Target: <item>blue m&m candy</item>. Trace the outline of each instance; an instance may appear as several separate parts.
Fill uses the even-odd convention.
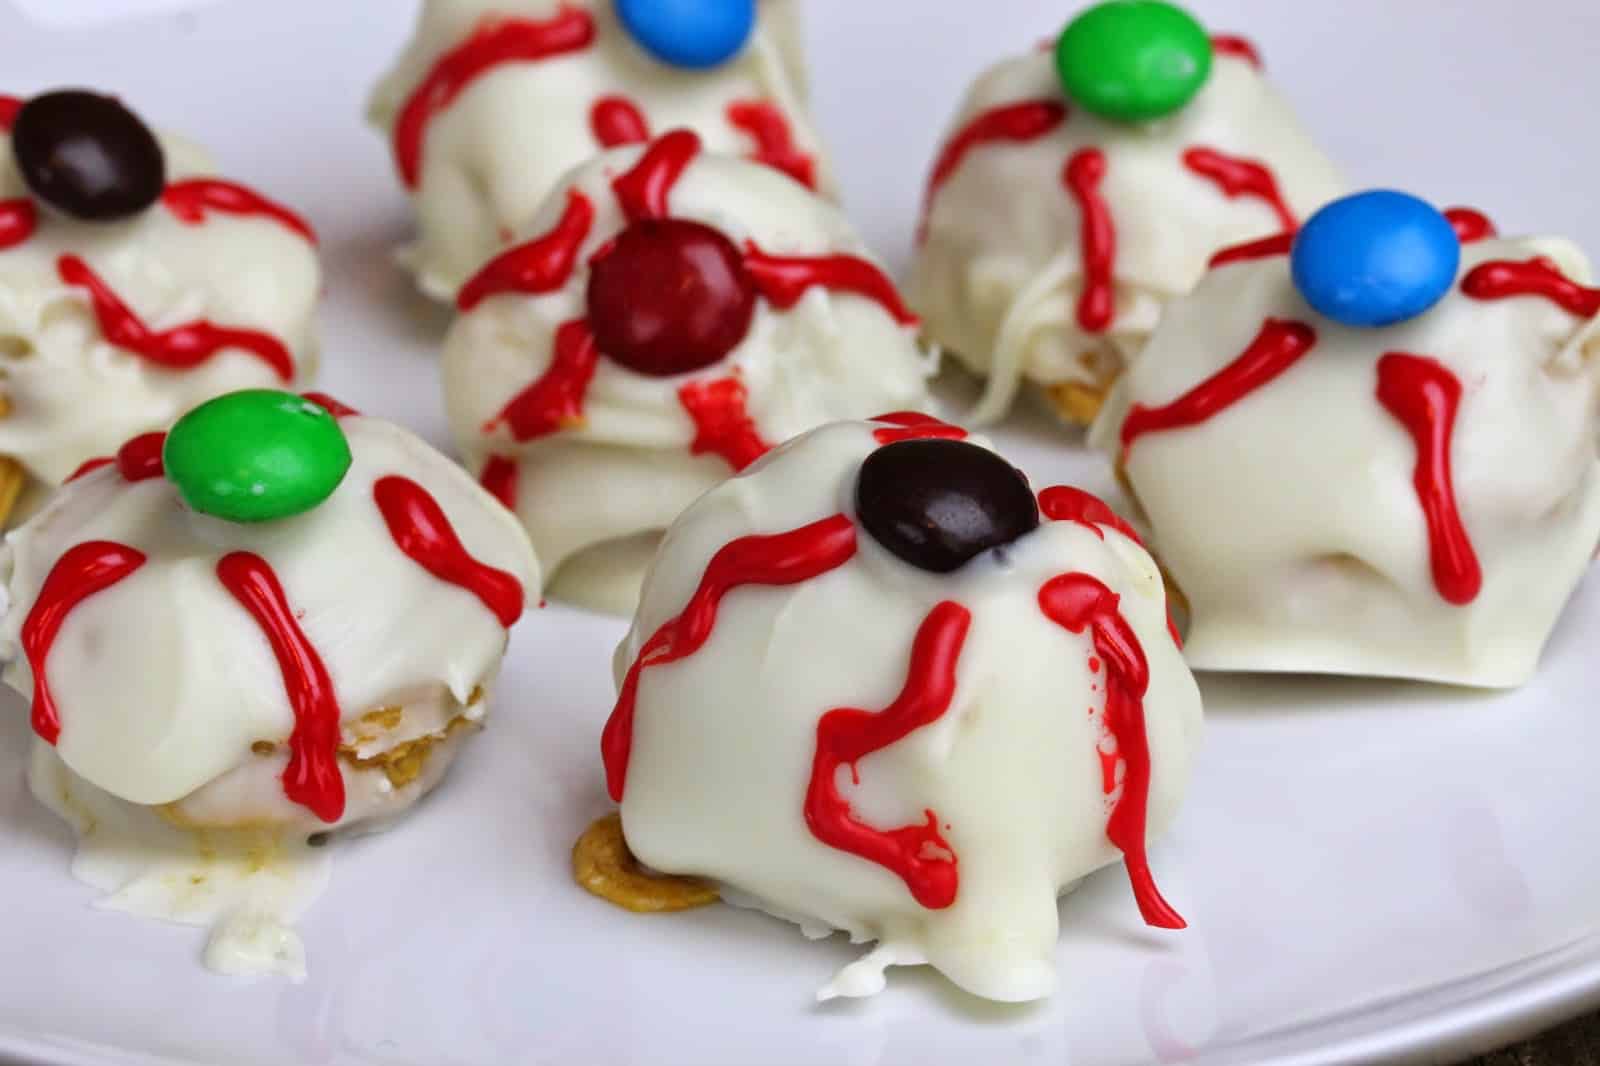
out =
[[[1351,195],[1328,204],[1310,218],[1296,236],[1291,253],[1292,280],[1304,299],[1318,312],[1341,324],[1357,327],[1385,327],[1416,317],[1435,305],[1452,287],[1460,262],[1460,242],[1450,222],[1430,204],[1406,193],[1380,190]]]
[[[639,45],[656,58],[669,65],[692,69],[706,69],[720,65],[739,54],[752,32],[756,18],[756,0],[616,0],[616,10],[626,29]]]

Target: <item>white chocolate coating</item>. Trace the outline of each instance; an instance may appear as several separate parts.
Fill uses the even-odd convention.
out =
[[[0,361],[9,413],[0,420],[0,454],[16,459],[39,484],[57,486],[87,459],[110,454],[130,437],[165,426],[194,405],[223,393],[249,387],[299,388],[314,375],[318,352],[314,316],[321,280],[316,248],[300,234],[271,218],[208,211],[200,224],[185,223],[159,202],[135,218],[117,223],[79,223],[37,204],[37,229],[25,242],[0,251]],[[226,348],[196,368],[176,370],[160,367],[105,339],[85,289],[65,284],[57,273],[57,258],[68,253],[81,257],[153,331],[205,320],[219,326],[257,330],[273,336],[286,347],[296,368],[294,380],[286,384],[268,364],[244,349]],[[215,174],[206,153],[179,138],[162,136],[169,182]],[[4,134],[0,132],[0,200],[28,197]]]
[[[1292,213],[1303,221],[1315,208],[1345,191],[1345,183],[1258,69],[1244,58],[1217,52],[1208,82],[1182,111],[1167,119],[1133,126],[1105,121],[1064,100],[1051,51],[1037,50],[994,66],[977,79],[951,127],[952,133],[990,109],[1027,101],[1050,101],[1068,106],[1067,120],[1034,141],[978,144],[931,197],[926,232],[907,288],[913,306],[924,317],[926,334],[990,382],[974,417],[982,423],[1005,415],[1021,383],[1103,385],[1152,331],[1166,302],[1187,292],[1200,278],[1212,253],[1222,247],[1279,232],[1284,228],[1274,210],[1258,198],[1225,196],[1216,185],[1185,168],[1182,155],[1189,147],[1203,147],[1268,165]],[[1085,332],[1075,313],[1084,282],[1081,211],[1062,180],[1065,163],[1077,152],[1092,147],[1103,152],[1107,168],[1099,187],[1115,230],[1114,317],[1105,333]]]
[[[1199,690],[1166,629],[1165,591],[1155,564],[1140,546],[1110,528],[1048,522],[1019,541],[947,575],[922,572],[891,555],[858,526],[858,553],[841,567],[795,586],[738,588],[724,599],[710,640],[691,657],[642,672],[621,816],[630,849],[653,869],[715,878],[733,899],[799,923],[810,935],[835,928],[880,946],[825,987],[821,997],[867,995],[882,988],[884,966],[928,962],[973,994],[1012,1002],[1044,997],[1056,987],[1057,896],[1089,873],[1121,858],[1105,835],[1111,798],[1101,788],[1103,682],[1088,635],[1069,632],[1045,618],[1036,600],[1043,583],[1064,572],[1090,573],[1121,597],[1120,611],[1144,648],[1152,678],[1143,706],[1153,765],[1149,838],[1168,825],[1184,792],[1202,721]],[[895,873],[824,843],[809,830],[803,811],[821,717],[832,708],[883,709],[901,693],[914,634],[934,606],[947,599],[972,612],[952,703],[942,717],[858,762],[859,784],[840,783],[858,818],[880,829],[920,823],[931,808],[959,863],[959,889],[953,905],[938,911],[921,907]],[[638,615],[615,660],[619,681],[650,635],[685,607],[714,553],[742,536],[783,532],[853,510],[857,468],[876,446],[870,425],[846,422],[808,433],[698,500],[669,531],[645,588]]]
[[[1600,473],[1593,444],[1600,433],[1600,330],[1549,301],[1533,296],[1487,301],[1469,298],[1456,286],[1438,306],[1409,322],[1381,329],[1344,328],[1314,313],[1294,290],[1286,255],[1212,270],[1191,296],[1175,303],[1108,403],[1095,433],[1112,452],[1130,404],[1166,404],[1235,359],[1270,317],[1312,325],[1316,344],[1298,363],[1258,391],[1197,426],[1139,436],[1126,460],[1126,473],[1155,530],[1155,547],[1193,607],[1186,654],[1194,668],[1396,676],[1480,686],[1512,687],[1529,679],[1556,618],[1590,562],[1600,530]],[[1406,429],[1376,398],[1378,361],[1388,352],[1412,353],[1443,363],[1464,386],[1450,456],[1459,512],[1484,574],[1481,593],[1465,607],[1445,602],[1432,576],[1428,530],[1413,482],[1418,450]],[[1461,275],[1480,262],[1547,256],[1580,283],[1591,277],[1588,261],[1568,241],[1519,239],[1465,244]]]
[[[727,460],[689,451],[697,433],[677,394],[684,384],[738,376],[748,391],[748,411],[764,441],[775,444],[828,421],[930,407],[926,384],[935,364],[918,346],[917,333],[869,298],[814,287],[788,311],[759,298],[748,334],[721,362],[673,377],[645,377],[602,356],[587,394],[584,423],[519,444],[506,426],[484,430],[510,399],[549,369],[555,333],[562,324],[585,315],[589,257],[627,225],[609,182],[640,159],[641,148],[614,149],[573,173],[526,229],[524,237],[549,232],[567,205],[569,188],[580,189],[597,213],[571,279],[557,292],[532,296],[510,293],[492,296],[457,318],[444,343],[444,390],[453,432],[469,469],[480,472],[490,454],[513,457],[518,465],[514,504],[560,594],[621,615],[632,612],[649,552],[634,549],[665,529],[689,503],[732,473]],[[714,226],[740,248],[750,239],[770,254],[802,256],[851,255],[872,259],[838,208],[772,170],[745,160],[703,153],[690,164],[670,195],[671,216]],[[602,552],[598,560],[577,558],[591,549]],[[574,581],[561,571],[573,560]]]
[[[788,120],[796,146],[817,161],[822,189],[832,188],[818,138],[806,110],[797,10],[800,0],[761,0],[758,25],[741,55],[711,71],[680,70],[654,59],[634,42],[615,14],[611,0],[426,0],[413,36],[394,67],[376,86],[369,104],[369,120],[389,138],[404,103],[441,56],[465,40],[485,19],[512,17],[546,21],[565,8],[586,11],[596,22],[596,40],[585,50],[531,62],[503,63],[477,78],[428,125],[417,186],[412,191],[419,233],[417,242],[402,253],[424,293],[448,301],[475,269],[504,247],[509,236],[522,231],[566,172],[603,150],[591,128],[590,109],[600,98],[622,95],[638,107],[654,136],[682,126],[697,131],[711,151],[745,155],[756,148],[751,136],[728,121],[728,107],[735,102],[762,101],[774,105]]]
[[[62,487],[33,519],[8,536],[0,561],[10,607],[0,627],[6,683],[31,695],[34,677],[20,647],[23,626],[49,573],[66,550],[102,539],[138,548],[148,559],[139,569],[72,608],[45,660],[62,727],[55,748],[39,741],[30,773],[36,795],[78,827],[82,840],[75,872],[112,895],[108,906],[217,928],[207,962],[217,968],[300,972],[289,923],[322,883],[304,843],[308,834],[389,820],[403,813],[441,779],[468,733],[475,732],[506,647],[506,629],[476,595],[432,575],[398,548],[372,495],[376,480],[397,473],[423,486],[443,511],[469,554],[516,577],[533,603],[539,592],[539,567],[518,524],[458,467],[407,431],[378,419],[354,416],[341,419],[355,461],[332,497],[302,516],[256,525],[233,524],[188,510],[164,477],[129,484],[110,466]],[[340,768],[347,798],[342,818],[329,824],[287,797],[282,780],[294,718],[283,674],[264,632],[217,578],[216,561],[231,551],[252,551],[271,565],[305,634],[333,680],[342,716]],[[420,762],[391,779],[383,759],[409,752]],[[204,890],[181,890],[191,875],[204,878]]]

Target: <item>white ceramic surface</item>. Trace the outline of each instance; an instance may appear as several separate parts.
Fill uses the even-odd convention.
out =
[[[0,1060],[70,1064],[497,1064],[816,1063],[861,1066],[997,1061],[1054,1064],[1437,1061],[1492,1045],[1600,1001],[1600,843],[1586,816],[1600,804],[1591,646],[1600,634],[1600,589],[1592,577],[1561,624],[1538,680],[1506,697],[1384,682],[1209,678],[1210,732],[1187,811],[1152,859],[1192,930],[1175,938],[1142,929],[1119,870],[1100,874],[1063,904],[1062,993],[1050,1004],[1017,1010],[982,1007],[934,978],[905,973],[876,1001],[814,1007],[810,995],[852,952],[838,940],[813,944],[772,919],[723,907],[668,919],[629,917],[582,894],[566,873],[570,841],[605,805],[596,747],[611,695],[607,655],[623,624],[551,607],[518,629],[492,730],[466,753],[449,784],[400,831],[343,845],[330,891],[302,924],[312,976],[307,984],[228,982],[199,968],[202,933],[88,910],[92,891],[68,878],[69,834],[27,796],[20,772],[25,726],[18,700],[0,702]],[[182,13],[47,32],[0,8],[0,90],[25,92],[68,81],[115,88],[154,121],[210,143],[225,167],[307,211],[322,233],[329,274],[327,389],[446,440],[431,351],[445,324],[387,260],[407,221],[385,148],[359,124],[361,95],[403,37],[411,6],[398,0],[233,0]],[[1254,35],[1292,98],[1358,182],[1399,184],[1489,210],[1507,231],[1561,230],[1600,250],[1600,143],[1590,134],[1600,10],[1588,0],[1340,0],[1198,0],[1211,25]],[[811,33],[822,128],[835,147],[850,207],[874,244],[903,264],[923,170],[964,79],[998,53],[1045,35],[1069,4],[1055,0],[814,0]],[[1097,465],[1034,417],[995,434],[1035,475],[1105,487]]]

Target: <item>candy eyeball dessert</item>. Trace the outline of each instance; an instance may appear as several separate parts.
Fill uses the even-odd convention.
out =
[[[1069,23],[1054,46],[1002,62],[981,75],[967,96],[931,171],[918,252],[907,293],[925,319],[927,335],[989,382],[973,418],[981,422],[1004,416],[1023,381],[1041,386],[1055,409],[1069,422],[1088,424],[1129,354],[1150,334],[1165,303],[1192,288],[1219,247],[1294,230],[1307,213],[1345,190],[1340,177],[1273,89],[1252,46],[1242,38],[1209,35],[1189,14],[1160,0],[1113,0],[1093,6]]]
[[[1397,676],[1479,686],[1512,687],[1528,680],[1563,605],[1587,569],[1600,535],[1600,479],[1596,461],[1600,297],[1584,255],[1563,239],[1501,239],[1481,214],[1459,209],[1443,213],[1408,195],[1379,190],[1336,201],[1315,215],[1296,237],[1227,252],[1192,295],[1175,303],[1116,391],[1096,431],[1113,451],[1154,529],[1155,546],[1192,606],[1187,656],[1195,668]]]
[[[767,167],[705,151],[696,133],[679,129],[645,146],[611,150],[571,174],[513,247],[483,266],[458,293],[459,316],[446,338],[443,361],[445,395],[454,433],[469,466],[522,519],[553,578],[552,595],[625,615],[636,607],[639,583],[662,531],[700,494],[756,460],[773,445],[828,421],[929,406],[926,382],[935,367],[918,345],[916,320],[836,207]]]
[[[615,665],[620,694],[601,741],[609,789],[621,811],[583,836],[573,853],[576,876],[587,889],[633,910],[675,909],[724,896],[799,923],[810,936],[838,930],[878,946],[827,984],[820,997],[869,995],[883,987],[886,966],[929,963],[972,994],[1011,1002],[1045,997],[1056,987],[1057,897],[1095,869],[1122,860],[1144,921],[1169,930],[1185,924],[1156,888],[1145,845],[1169,823],[1184,791],[1201,724],[1200,695],[1168,623],[1162,577],[1129,528],[1097,498],[1065,486],[1035,494],[1023,476],[983,443],[926,416],[894,415],[869,423],[835,423],[800,437],[695,502],[668,532]]]
[[[80,834],[74,874],[108,895],[102,906],[213,928],[205,961],[218,972],[304,974],[304,951],[289,925],[316,895],[326,874],[324,854],[310,849],[332,830],[381,825],[401,815],[439,782],[467,737],[480,729],[513,623],[540,587],[537,563],[519,526],[457,466],[407,431],[319,397],[249,389],[208,401],[163,433],[140,435],[54,494],[38,514],[8,537],[0,561],[9,607],[0,629],[6,682],[31,699],[33,793]]]
[[[249,188],[217,176],[205,153],[182,139],[152,133],[138,117],[114,98],[66,89],[23,100],[0,96],[0,513],[9,514],[26,488],[14,518],[19,520],[86,460],[112,451],[130,437],[167,426],[185,410],[218,394],[247,387],[295,387],[311,376],[318,354],[313,319],[321,280],[313,233],[301,217]]]
[[[419,240],[403,254],[423,290],[439,300],[450,300],[469,275],[522,231],[566,172],[604,149],[638,143],[675,127],[693,129],[712,151],[752,158],[814,189],[828,184],[817,138],[806,111],[796,0],[425,0],[414,35],[396,64],[377,86],[369,107],[371,120],[389,137],[400,178],[415,203]]]

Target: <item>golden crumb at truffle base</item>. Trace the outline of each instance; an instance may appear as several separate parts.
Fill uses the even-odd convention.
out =
[[[645,870],[628,848],[623,833],[620,813],[613,812],[595,821],[575,844],[572,853],[573,873],[578,884],[593,895],[636,913],[660,913],[681,911],[717,903],[720,896],[710,883],[696,878],[655,874]]]
[[[1109,385],[1068,382],[1044,387],[1049,403],[1059,417],[1067,423],[1085,427],[1091,425],[1101,410],[1109,390]]]
[[[29,477],[20,463],[11,457],[0,456],[0,528],[7,528],[11,516]]]

